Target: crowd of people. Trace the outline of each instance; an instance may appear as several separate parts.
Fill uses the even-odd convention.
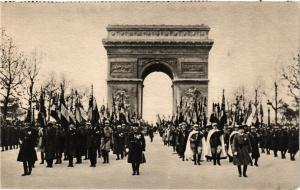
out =
[[[47,168],[52,168],[56,164],[60,164],[64,161],[68,163],[68,167],[73,167],[77,164],[81,164],[83,159],[90,160],[90,167],[96,167],[97,159],[102,159],[104,164],[108,164],[110,160],[110,156],[111,152],[116,155],[116,160],[120,160],[128,156],[128,163],[132,163],[132,175],[140,175],[139,165],[146,162],[144,153],[146,145],[144,136],[148,135],[151,143],[153,141],[154,133],[158,131],[163,141],[165,146],[171,146],[174,152],[176,152],[183,161],[187,161],[192,160],[194,165],[200,165],[205,160],[214,164],[212,165],[221,165],[221,159],[227,159],[238,167],[239,176],[247,177],[247,166],[250,164],[258,167],[258,161],[261,154],[274,155],[275,158],[279,156],[284,160],[288,152],[290,160],[294,161],[299,148],[299,130],[298,126],[265,126],[259,127],[243,125],[227,126],[222,127],[215,123],[203,127],[197,124],[190,125],[185,122],[175,125],[171,122],[164,122],[154,127],[146,123],[140,122],[129,124],[115,124],[106,120],[101,124],[94,125],[88,122],[81,124],[71,124],[64,126],[56,122],[49,122],[46,126],[34,125],[27,123],[19,122],[9,125],[1,126],[1,140],[2,152],[20,147],[17,160],[23,163],[24,172],[23,176],[30,175],[39,156],[41,161],[40,164],[45,164]]]
[[[62,127],[59,123],[49,122],[45,127],[33,126],[28,123],[18,123],[13,127],[9,125],[4,126],[1,128],[2,132],[2,140],[10,138],[12,142],[11,148],[15,144],[17,149],[19,144],[20,146],[19,152],[17,160],[23,163],[24,172],[21,176],[31,175],[32,171],[39,156],[41,161],[40,164],[46,164],[46,168],[52,168],[56,164],[60,164],[64,161],[68,162],[68,167],[73,167],[77,164],[81,164],[83,159],[86,160],[90,160],[90,167],[96,167],[98,158],[102,159],[104,164],[109,164],[111,151],[117,156],[116,160],[120,160],[127,157],[128,163],[132,164],[133,175],[140,175],[139,165],[146,162],[144,152],[146,147],[144,135],[149,135],[151,143],[153,139],[154,127],[144,123],[133,123],[129,125],[125,124],[113,124],[106,120],[102,125],[97,125],[95,126],[88,122],[84,124],[75,125],[71,124],[66,127]],[[2,150],[6,151],[11,144],[2,143]],[[6,133],[14,128],[16,135],[12,136],[6,136],[12,133]]]
[[[247,177],[247,166],[250,164],[258,167],[258,161],[261,153],[270,155],[272,150],[276,158],[279,151],[281,154],[281,158],[286,160],[286,153],[290,153],[290,160],[294,161],[299,148],[299,130],[298,126],[266,126],[258,128],[254,126],[240,125],[231,126],[225,125],[223,128],[216,123],[202,127],[198,124],[188,125],[187,123],[183,122],[176,126],[171,122],[166,122],[158,126],[159,135],[161,136],[165,146],[170,146],[173,148],[173,152],[176,152],[183,161],[193,160],[194,165],[201,165],[201,163],[205,158],[208,162],[212,161],[214,165],[221,165],[221,159],[227,159],[234,164],[238,166],[238,172],[240,177],[242,176]]]
[[[1,151],[5,151],[9,150],[16,149],[19,147],[19,142],[20,130],[20,126],[18,125],[3,125],[1,128]]]

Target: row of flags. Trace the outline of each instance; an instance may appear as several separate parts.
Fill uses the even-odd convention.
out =
[[[88,103],[88,108],[86,112],[82,103],[82,98],[76,90],[71,90],[71,94],[69,96],[65,97],[64,89],[62,83],[60,87],[60,92],[52,93],[49,95],[51,99],[47,110],[45,103],[45,99],[46,93],[41,87],[40,96],[37,104],[38,116],[37,121],[41,127],[46,127],[48,120],[54,120],[59,123],[63,126],[68,126],[70,123],[75,125],[90,122],[94,126],[102,124],[107,120],[111,123],[118,124],[138,122],[142,121],[141,116],[138,116],[135,112],[131,113],[129,105],[125,98],[123,93],[121,97],[113,96],[113,102],[111,113],[107,106],[101,105],[100,109],[98,109],[97,101],[93,94],[93,85],[91,88],[91,92]],[[34,116],[34,110],[29,109],[28,114],[32,123],[35,121]]]
[[[38,112],[38,116],[37,120],[41,127],[45,127],[50,117],[63,126],[71,124],[77,125],[89,122],[94,126],[102,124],[107,120],[115,124],[127,124],[135,122],[141,122],[142,120],[141,116],[131,111],[129,102],[125,92],[118,92],[112,95],[112,108],[111,112],[104,104],[98,109],[97,101],[93,94],[93,86],[92,86],[88,104],[88,108],[86,112],[82,103],[82,97],[78,94],[77,90],[72,90],[70,95],[66,98],[63,86],[62,84],[60,87],[60,93],[56,93],[50,94],[51,100],[47,109],[45,105],[45,92],[42,88],[37,106]],[[253,124],[257,126],[263,122],[263,108],[261,102],[258,101],[256,92],[255,99],[253,103],[250,100],[247,104],[243,95],[237,96],[235,102],[230,105],[228,101],[226,110],[225,98],[225,94],[223,90],[221,103],[213,103],[212,108],[212,112],[209,119],[209,123],[216,123],[222,128],[225,124],[234,125],[240,125],[245,124],[249,126]],[[161,124],[169,121],[176,125],[182,122],[186,122],[188,124],[198,124],[201,126],[207,126],[207,100],[206,96],[202,96],[200,92],[196,90],[193,90],[180,97],[180,101],[176,108],[176,113],[167,119],[163,115],[163,119],[157,113],[157,123]],[[31,116],[31,121],[34,121],[34,110],[27,113]]]
[[[224,88],[222,94],[222,99],[221,103],[217,102],[212,104],[212,111],[209,120],[210,123],[217,123],[219,127],[223,128],[227,124],[232,126],[239,125],[245,125],[249,126],[254,125],[257,127],[261,126],[263,122],[263,117],[264,115],[262,103],[258,101],[257,94],[257,89],[255,92],[255,99],[253,103],[251,100],[247,103],[246,103],[244,95],[236,96],[235,102],[231,103],[227,102],[227,110],[226,108],[225,93]],[[194,124],[198,124],[201,126],[206,126],[208,121],[207,122],[207,101],[206,97],[198,93],[194,93],[190,98],[185,98],[185,100],[181,97],[179,105],[177,105],[177,109],[175,115],[173,115],[171,119],[166,119],[163,115],[163,119],[158,113],[157,116],[157,124],[159,125],[167,123],[165,122],[170,122],[177,126],[181,121],[191,125]]]
[[[162,119],[158,113],[157,116],[157,123],[158,125],[163,124],[168,121],[174,124],[174,125],[178,125],[179,123],[184,122],[188,124],[198,124],[201,126],[206,126],[207,122],[207,100],[206,96],[202,96],[200,92],[194,89],[191,89],[190,91],[183,96],[180,97],[180,101],[176,108],[176,113],[171,116],[173,117],[166,119],[163,115]]]

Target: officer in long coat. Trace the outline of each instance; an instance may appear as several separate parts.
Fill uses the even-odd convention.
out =
[[[100,135],[100,128],[98,128],[91,126],[88,122],[86,130],[87,140],[88,155],[89,153],[88,157],[90,160],[90,167],[96,167],[97,159],[97,149],[99,145]]]
[[[21,146],[20,147],[19,153],[17,159],[17,161],[23,162],[23,166],[24,172],[22,175],[22,176],[31,175],[32,169],[32,167],[35,161],[37,161],[37,158],[35,148],[35,144],[36,144],[34,136],[31,127],[26,127],[21,133],[20,142]]]
[[[68,167],[73,167],[73,157],[75,156],[76,144],[76,127],[72,124],[70,124],[67,129],[66,131],[65,148],[65,152],[68,158],[69,162]]]
[[[121,125],[118,125],[116,130],[115,130],[113,139],[114,141],[114,152],[117,156],[117,159],[115,160],[120,160],[120,155],[122,160],[124,158],[125,144],[125,135],[122,129]]]
[[[218,165],[221,165],[220,161],[221,157],[222,149],[222,143],[221,141],[222,131],[218,130],[219,131],[214,132],[211,136],[208,143],[210,143],[212,159],[213,159],[213,163],[215,166],[217,162]],[[215,131],[216,130],[217,130],[217,124],[213,125]]]
[[[1,128],[1,147],[2,147],[1,151],[3,151],[7,150],[6,147],[6,125],[2,125]]]
[[[279,149],[279,127],[277,126],[275,126],[271,133],[271,149],[272,149],[274,153],[274,157],[277,157],[277,153]]]
[[[288,151],[290,154],[290,160],[294,161],[295,160],[295,156],[297,153],[299,149],[299,128],[297,129],[294,127],[292,127],[289,133],[289,140],[288,147]]]
[[[55,145],[56,153],[56,160],[55,164],[62,164],[62,153],[64,152],[65,138],[65,129],[59,124],[57,124],[56,127]]]
[[[204,136],[198,124],[194,124],[193,129],[189,134],[186,147],[185,156],[187,158],[193,156],[194,165],[201,165],[200,160],[201,162],[201,158],[204,142]]]
[[[259,148],[258,144],[260,136],[259,135],[258,133],[257,135],[256,128],[253,126],[251,126],[251,132],[249,133],[250,143],[251,141],[252,152],[251,157],[252,155],[252,160],[254,160],[254,165],[257,166],[258,166],[258,160],[260,156]],[[252,166],[252,162],[251,160],[251,164]]]
[[[36,150],[40,151],[41,161],[40,165],[41,164],[44,164],[45,157],[45,153],[44,153],[45,151],[44,146],[43,142],[44,144],[44,128],[43,128],[39,126],[38,129],[38,142],[37,147],[38,149]]]
[[[104,161],[103,160],[103,164],[108,163],[109,163],[109,153],[111,148],[112,138],[113,131],[112,130],[109,126],[109,122],[107,121],[105,121],[105,127],[103,129],[103,133],[101,139],[101,149]]]
[[[181,123],[180,128],[180,130],[178,139],[179,147],[178,145],[180,158],[182,158],[182,161],[185,161],[185,155],[186,145],[189,133],[186,127],[186,124],[185,123]]]
[[[286,158],[285,154],[286,154],[288,147],[288,132],[286,127],[282,127],[282,129],[280,129],[279,134],[279,149],[281,153],[281,158],[284,159]]]
[[[154,131],[153,126],[150,126],[148,131],[150,140],[150,142],[153,142],[154,135]]]
[[[266,149],[267,155],[270,155],[270,149],[272,148],[271,137],[272,133],[271,135],[272,131],[270,127],[266,129],[264,139],[265,139],[265,143],[266,147],[265,145]]]
[[[128,149],[128,163],[131,163],[133,172],[132,175],[138,175],[141,173],[139,172],[140,164],[141,164],[146,162],[145,157],[143,153],[145,150],[146,145],[144,135],[139,131],[137,122],[136,124],[135,122],[132,127],[133,128],[133,132],[129,134],[129,140],[127,145]]]
[[[250,155],[249,155],[252,151],[251,143],[248,135],[244,133],[244,127],[242,124],[239,128],[239,133],[236,135],[235,136],[233,140],[233,153],[234,155],[233,160],[233,164],[236,165],[237,165],[238,169],[239,176],[240,178],[243,174],[244,177],[247,177],[247,165],[250,164],[251,160]],[[243,172],[242,174],[242,169],[241,167],[243,164]]]
[[[53,161],[55,158],[56,149],[55,142],[56,129],[54,127],[52,123],[49,123],[45,130],[44,137],[44,141],[45,155],[45,159],[47,163],[47,167],[52,168],[53,166]]]

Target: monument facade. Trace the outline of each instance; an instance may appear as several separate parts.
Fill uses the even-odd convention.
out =
[[[108,92],[108,105],[111,106],[120,103],[120,98],[130,112],[138,115],[142,115],[143,105],[143,80],[151,73],[157,71],[162,72],[168,75],[172,81],[173,97],[173,113],[175,113],[177,106],[185,94],[193,89],[199,91],[203,97],[208,97],[208,56],[214,42],[208,36],[210,28],[205,25],[108,25],[107,30],[108,34],[107,38],[103,39],[103,44],[107,52],[108,64],[108,74],[107,78]]]

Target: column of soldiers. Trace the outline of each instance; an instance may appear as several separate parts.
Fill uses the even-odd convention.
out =
[[[271,150],[276,158],[279,151],[282,159],[286,159],[286,153],[288,152],[290,156],[290,160],[294,161],[299,148],[299,130],[298,126],[269,126],[257,127],[253,126],[249,127],[245,125],[237,125],[234,127],[226,125],[223,128],[215,123],[214,124],[202,127],[197,124],[189,125],[184,122],[181,123],[177,126],[170,122],[166,122],[158,126],[159,133],[163,141],[165,146],[172,146],[173,152],[176,152],[182,161],[191,160],[193,161],[194,165],[201,165],[202,159],[206,159],[208,162],[212,161],[214,165],[221,165],[220,160],[228,157],[229,161],[238,166],[244,165],[244,173],[239,166],[239,174],[247,177],[246,171],[248,164],[258,166],[258,160],[261,153],[271,154]],[[243,157],[239,162],[236,158],[236,154]],[[240,140],[242,136],[245,141]],[[245,147],[242,149],[239,147]]]
[[[18,140],[20,135],[20,131],[21,125],[19,122],[15,122],[17,123],[11,124],[9,123],[1,126],[1,151],[5,151],[14,149],[18,149],[19,145],[19,141]]]
[[[46,168],[52,168],[54,164],[62,164],[63,160],[68,162],[68,167],[73,167],[77,164],[82,164],[82,159],[86,160],[90,159],[90,167],[96,167],[97,162],[97,158],[103,158],[103,164],[109,164],[110,156],[111,152],[117,156],[116,160],[120,160],[125,158],[130,151],[125,149],[133,146],[130,146],[130,134],[137,132],[133,130],[133,125],[121,124],[113,124],[106,120],[103,125],[96,125],[94,126],[89,123],[75,125],[71,124],[66,127],[62,127],[59,123],[49,123],[43,128],[39,126],[36,127],[26,123],[20,130],[20,135],[18,140],[21,145],[17,160],[23,163],[24,172],[23,176],[31,175],[32,169],[40,154],[41,161],[40,164],[46,164]],[[133,159],[131,155],[130,162],[131,163]],[[134,125],[138,128],[139,124]],[[35,148],[35,147],[37,147],[37,153]]]

